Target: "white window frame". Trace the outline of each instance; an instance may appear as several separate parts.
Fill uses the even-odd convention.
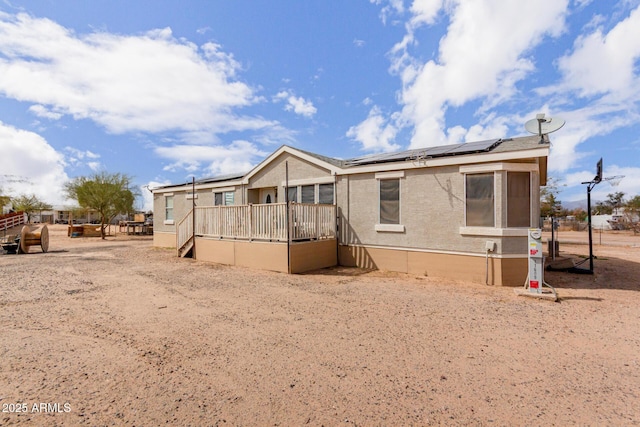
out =
[[[167,219],[167,199],[171,197],[172,203],[171,211],[172,213],[172,217],[174,217],[175,206],[175,202],[174,193],[165,193],[164,196],[164,212],[165,216],[164,225],[174,225],[175,223],[173,218],[171,219]]]
[[[405,233],[405,227],[402,222],[403,217],[402,210],[402,197],[403,179],[405,175],[404,171],[394,171],[390,172],[384,172],[376,173],[375,176],[377,191],[376,189],[377,199],[377,222],[374,227],[376,232],[401,233]],[[399,197],[398,216],[399,224],[380,224],[380,180],[398,179],[399,185]]]
[[[507,211],[507,197],[506,192],[507,178],[505,173],[503,182],[504,190],[504,194],[501,188],[497,188],[497,183],[496,174],[501,171],[512,172],[529,172],[531,181],[531,196],[534,194],[534,185],[533,181],[534,173],[538,172],[538,165],[534,163],[521,163],[497,162],[492,163],[469,165],[463,165],[459,167],[459,173],[463,174],[464,192],[464,225],[459,228],[460,235],[481,236],[508,237],[528,236],[528,228],[506,228],[507,219],[504,217],[504,221],[505,227],[498,223],[498,213],[497,209],[498,197],[502,198],[504,195],[505,216]],[[494,172],[494,227],[486,227],[466,226],[466,174],[485,173]],[[533,215],[533,196],[531,198],[531,215]]]

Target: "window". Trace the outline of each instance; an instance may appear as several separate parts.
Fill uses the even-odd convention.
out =
[[[334,204],[334,184],[319,184],[318,197],[318,203],[323,204]]]
[[[396,179],[381,179],[379,182],[379,203],[380,217],[379,215],[380,224],[400,224],[400,178]]]
[[[334,183],[323,183],[321,184],[310,184],[294,186],[289,186],[287,191],[289,202],[298,202],[308,204],[312,204],[316,203],[323,204],[334,204]]]
[[[288,198],[289,202],[297,202],[297,192],[298,187],[296,186],[292,187],[288,187]]]
[[[301,187],[301,203],[308,203],[313,204],[315,201],[315,185],[305,185]]]
[[[228,192],[220,192],[214,193],[214,204],[215,206],[226,205],[233,205],[234,203],[234,198],[235,194],[232,190]]]
[[[228,206],[234,204],[234,192],[225,192],[224,195],[224,204]]]
[[[165,199],[165,220],[169,221],[174,219],[173,212],[174,200],[173,196],[166,196]]]
[[[491,227],[495,227],[494,178],[494,172],[489,173],[469,174],[465,176],[466,181],[465,185],[466,203],[466,226]]]
[[[530,185],[531,181],[529,172],[507,172],[507,227],[529,227],[531,219],[531,206]]]

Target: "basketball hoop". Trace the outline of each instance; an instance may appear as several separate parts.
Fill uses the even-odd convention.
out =
[[[616,187],[620,184],[621,180],[626,176],[622,175],[617,175],[619,176],[614,176],[605,178],[602,180],[606,180],[612,187]]]

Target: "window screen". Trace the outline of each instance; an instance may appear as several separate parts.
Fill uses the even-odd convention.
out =
[[[165,199],[165,220],[173,220],[173,205],[174,199],[173,201],[173,196],[166,196]]]
[[[311,203],[311,204],[315,202],[314,192],[315,186],[313,185],[306,185],[301,187],[301,203]]]
[[[530,172],[507,172],[507,227],[530,227],[531,209],[530,184]]]
[[[289,202],[297,202],[297,191],[298,187],[294,186],[295,187],[288,187],[288,198]]]
[[[399,210],[400,206],[400,179],[386,179],[380,181],[380,224],[400,224],[400,214]]]
[[[318,203],[323,204],[334,204],[334,184],[319,184],[319,198]]]
[[[214,193],[214,205],[216,206],[223,205],[223,193],[219,192],[218,193]]]
[[[494,202],[494,173],[485,173],[483,174],[472,174],[466,175],[466,226],[472,226],[495,227]]]

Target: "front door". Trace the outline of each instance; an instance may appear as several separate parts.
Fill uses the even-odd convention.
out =
[[[275,203],[277,202],[276,197],[276,189],[274,188],[266,188],[260,190],[260,203],[266,204]]]

